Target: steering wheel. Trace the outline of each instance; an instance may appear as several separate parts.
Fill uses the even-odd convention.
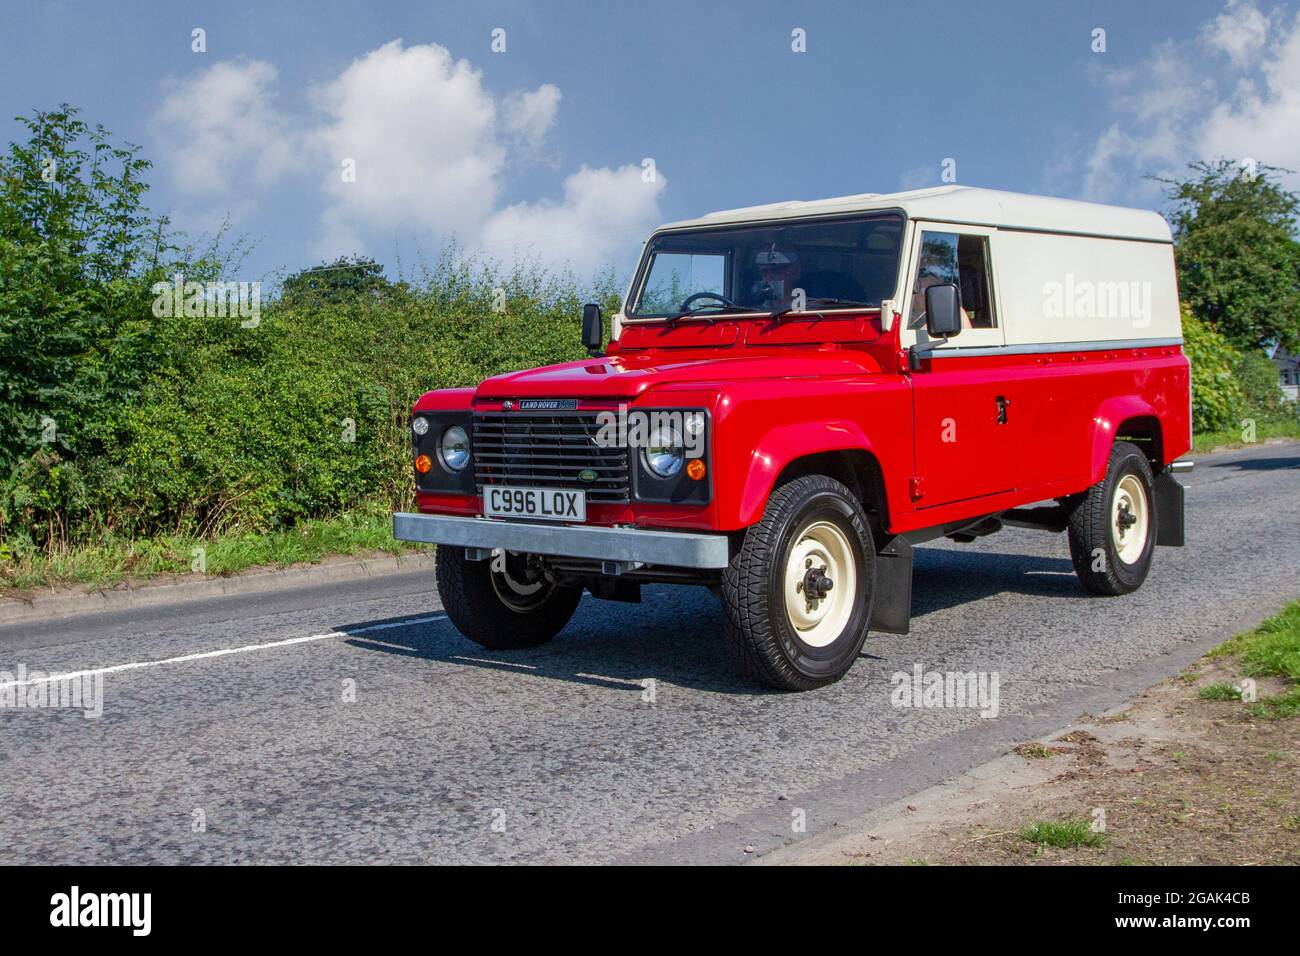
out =
[[[738,309],[742,308],[721,294],[706,291],[693,294],[688,297],[681,303],[680,311],[689,311],[693,303],[702,299],[712,299],[717,301],[725,307],[733,309]]]

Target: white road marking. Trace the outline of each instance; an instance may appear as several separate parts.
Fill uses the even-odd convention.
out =
[[[347,631],[333,631],[258,644],[246,645],[150,661],[133,662],[73,672],[59,673],[23,681],[12,681],[0,683],[0,690],[23,687],[86,677],[219,657],[318,641],[332,638],[349,637],[370,632],[412,626],[446,619],[446,614],[437,614],[408,620],[366,626]]]

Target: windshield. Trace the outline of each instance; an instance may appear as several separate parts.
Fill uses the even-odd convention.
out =
[[[627,316],[644,318],[748,312],[769,312],[878,307],[883,299],[894,297],[904,220],[896,215],[847,220],[768,223],[660,234],[650,242],[641,285]]]

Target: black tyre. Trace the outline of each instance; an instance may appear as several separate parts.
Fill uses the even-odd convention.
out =
[[[761,520],[746,531],[743,544],[724,574],[720,593],[726,610],[728,639],[747,674],[754,680],[785,690],[809,690],[840,680],[853,664],[866,637],[874,587],[875,551],[867,518],[854,494],[841,483],[825,476],[803,476],[773,491]]]
[[[1123,441],[1114,443],[1104,480],[1090,488],[1074,502],[1069,516],[1068,537],[1072,560],[1077,574],[1086,589],[1098,595],[1113,596],[1131,592],[1140,587],[1149,572],[1157,534],[1157,516],[1154,504],[1152,469],[1144,453],[1133,444]]]
[[[435,574],[440,597],[450,620],[462,634],[481,646],[496,650],[529,648],[545,643],[559,633],[571,619],[582,595],[581,587],[563,587],[550,583],[528,566],[525,556],[507,553],[487,560],[469,561],[462,547],[439,546],[435,556]]]

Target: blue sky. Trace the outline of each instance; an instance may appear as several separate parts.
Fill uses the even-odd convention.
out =
[[[0,96],[6,142],[19,132],[7,118],[68,101],[123,139],[139,143],[154,163],[149,205],[200,238],[229,214],[235,231],[257,242],[242,271],[265,279],[346,252],[373,255],[390,267],[435,255],[448,238],[498,259],[529,257],[585,273],[608,262],[625,272],[650,226],[718,208],[939,184],[943,161],[953,159],[958,183],[1163,208],[1158,188],[1142,176],[1180,170],[1189,160],[1225,155],[1300,169],[1300,37],[1294,5],[1252,2],[942,3],[411,2],[23,3],[4,0]],[[205,30],[206,53],[191,51],[194,28]],[[793,52],[791,31],[806,31],[806,53]],[[492,52],[493,29],[505,29],[505,52]],[[1095,28],[1105,29],[1105,52],[1093,52]],[[347,159],[355,162],[356,182],[342,179]],[[642,161],[652,158],[656,177],[647,183]]]

